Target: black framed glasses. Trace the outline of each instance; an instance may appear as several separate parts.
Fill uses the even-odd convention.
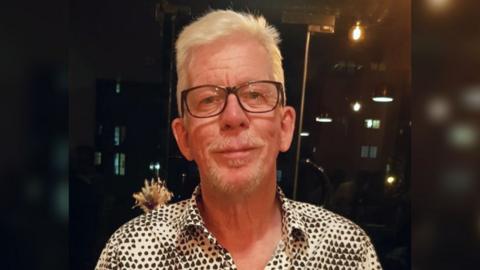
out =
[[[214,85],[202,85],[187,89],[181,92],[182,108],[182,116],[186,107],[190,115],[197,118],[206,118],[215,116],[221,114],[226,108],[228,97],[231,94],[235,95],[240,106],[244,111],[252,113],[265,113],[274,110],[279,103],[283,104],[283,87],[280,82],[266,80],[252,81],[237,86],[229,87],[225,87]]]

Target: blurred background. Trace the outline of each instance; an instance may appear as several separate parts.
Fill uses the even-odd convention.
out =
[[[42,2],[14,1],[2,4],[0,11],[0,110],[1,127],[0,148],[0,240],[0,269],[59,269],[66,268],[68,264],[68,164],[68,108],[67,75],[67,5],[61,1],[54,0],[48,3]]]
[[[177,116],[175,95],[176,78],[172,46],[181,28],[210,9],[228,8],[262,14],[279,30],[282,39],[281,48],[284,58],[287,100],[300,114],[306,45],[309,49],[300,144],[297,137],[290,151],[278,159],[278,182],[288,197],[323,206],[351,219],[361,226],[372,238],[382,263],[386,269],[410,269],[410,225],[411,67],[411,16],[410,1],[176,1],[72,1],[70,5],[69,90],[70,110],[70,267],[74,269],[92,269],[105,243],[116,228],[142,212],[132,208],[134,201],[131,194],[140,190],[145,179],[158,176],[166,180],[167,186],[175,195],[173,201],[188,199],[199,180],[195,164],[186,161],[179,152],[171,134],[170,123]],[[295,177],[295,167],[291,164],[298,164],[298,177]],[[310,36],[307,44],[307,31]]]
[[[188,198],[198,179],[195,166],[181,157],[170,134],[169,121],[177,115],[174,96],[176,76],[172,69],[172,42],[183,26],[210,8],[230,8],[263,14],[281,33],[288,103],[300,112],[306,37],[310,33],[304,109],[298,159],[299,177],[295,177],[298,137],[290,151],[281,155],[278,164],[278,183],[289,197],[326,207],[353,220],[369,233],[385,269],[477,269],[480,246],[479,154],[480,110],[480,24],[476,23],[480,8],[479,1],[428,0],[408,1],[379,0],[295,1],[108,1],[55,1],[18,1],[4,4],[0,10],[1,101],[2,133],[0,163],[0,203],[2,211],[0,257],[3,269],[92,269],[106,240],[116,228],[141,212],[133,207],[132,193],[140,190],[144,180],[157,175],[167,180],[168,188],[174,192],[176,201]],[[392,102],[380,103],[373,100],[374,95],[384,100]]]

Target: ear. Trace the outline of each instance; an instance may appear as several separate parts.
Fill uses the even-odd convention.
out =
[[[185,126],[184,120],[181,118],[177,118],[173,120],[172,125],[172,130],[178,146],[181,152],[187,160],[192,161],[193,159],[191,152],[191,150],[188,143],[188,134],[186,129]]]
[[[295,122],[296,114],[294,108],[290,106],[286,106],[282,108],[281,127],[280,150],[281,152],[285,152],[290,148],[293,137],[295,126]]]

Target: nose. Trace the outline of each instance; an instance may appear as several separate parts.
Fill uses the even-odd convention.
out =
[[[244,129],[249,127],[249,119],[245,111],[241,107],[237,98],[234,94],[229,94],[226,101],[226,106],[219,119],[222,130],[227,130]]]

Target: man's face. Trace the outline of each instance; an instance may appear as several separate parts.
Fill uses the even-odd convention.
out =
[[[293,108],[279,106],[273,111],[265,113],[250,113],[243,111],[234,95],[228,95],[226,109],[220,115],[208,118],[195,118],[185,111],[184,117],[175,119],[172,126],[180,150],[187,159],[195,161],[199,169],[202,185],[207,185],[220,192],[227,193],[247,193],[252,191],[260,185],[270,181],[275,181],[276,175],[276,159],[279,152],[288,150],[293,134],[295,115]],[[220,39],[194,49],[187,69],[188,73],[188,81],[190,87],[208,84],[223,86],[233,86],[255,80],[273,80],[271,61],[265,48],[257,41],[246,35],[236,35]]]

